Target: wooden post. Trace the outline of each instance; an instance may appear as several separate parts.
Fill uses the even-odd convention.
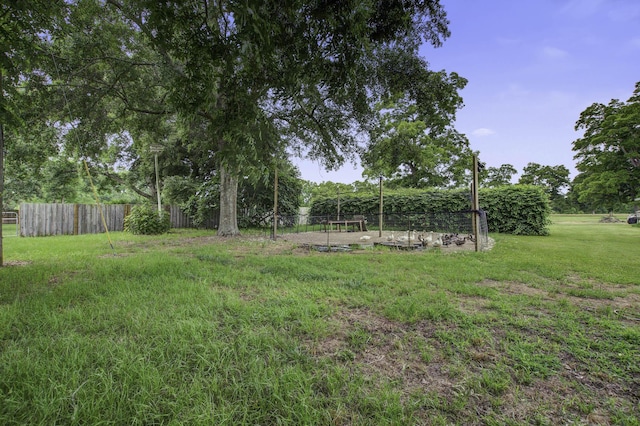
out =
[[[163,146],[158,144],[154,144],[150,146],[150,151],[154,154],[154,158],[156,183],[157,207],[158,211],[158,215],[161,216],[162,214],[161,198],[160,189],[159,171],[158,160],[158,154],[164,150]]]
[[[79,204],[75,203],[77,204],[74,204],[73,229],[73,235],[78,235],[79,233]]]
[[[479,169],[478,156],[474,154],[473,159],[473,172],[472,195],[473,225],[473,229],[475,244],[475,252],[479,251],[479,202],[478,191],[479,177],[478,179]]]
[[[158,156],[156,152],[154,156],[155,158],[155,165],[156,185],[157,203],[158,209],[158,213],[160,216],[162,212],[161,203],[160,189],[159,178]]]
[[[278,208],[277,210],[278,202],[278,169],[276,164],[274,172],[274,197],[273,216],[274,220],[273,221],[273,240],[277,239],[277,234],[278,212]]]
[[[382,237],[383,219],[383,178],[381,174],[379,177],[379,237]]]
[[[4,175],[4,123],[0,122],[0,217],[3,210]],[[3,253],[3,244],[2,225],[0,222],[0,267],[4,266]],[[2,69],[0,69],[0,102],[3,101],[4,96],[3,93],[3,76]]]

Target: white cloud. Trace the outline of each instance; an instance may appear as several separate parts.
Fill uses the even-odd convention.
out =
[[[488,136],[492,135],[496,133],[494,130],[487,128],[477,128],[479,129],[475,129],[471,134],[475,136],[482,137]]]

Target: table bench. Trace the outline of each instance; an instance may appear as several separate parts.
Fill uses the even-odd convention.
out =
[[[358,229],[360,232],[367,231],[365,220],[329,220],[327,221],[323,221],[324,229],[325,232],[333,230],[335,224],[337,232],[341,232],[342,225],[348,233],[349,225],[354,233]]]

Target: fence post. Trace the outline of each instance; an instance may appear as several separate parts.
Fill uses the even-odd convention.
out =
[[[274,173],[274,195],[273,218],[274,216],[273,225],[273,240],[277,240],[277,233],[278,211],[278,168],[279,167],[275,166]]]
[[[379,177],[379,237],[382,237],[383,221],[383,178],[381,174]]]
[[[330,219],[331,220],[329,215],[327,215],[326,218],[326,223],[325,228],[327,236],[327,247],[330,247],[330,239],[329,235],[331,231],[331,226],[329,223]]]
[[[78,235],[79,219],[79,204],[75,203],[74,206],[73,226],[73,235]]]
[[[479,169],[478,156],[474,154],[473,159],[473,167],[472,200],[473,231],[474,235],[475,245],[475,251],[478,252],[479,250],[479,204],[478,190],[479,178],[478,180]]]

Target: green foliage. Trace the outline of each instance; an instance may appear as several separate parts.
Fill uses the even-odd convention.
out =
[[[275,174],[273,169],[266,169],[261,178],[253,181],[247,179],[238,186],[239,227],[250,227],[263,225],[265,220],[273,216],[274,199],[275,191],[274,186]],[[280,164],[278,168],[278,216],[293,216],[298,214],[301,199],[302,185],[297,168],[287,161]]]
[[[149,144],[162,144],[167,150],[160,158],[162,176],[193,176],[200,184],[225,170],[232,178],[233,185],[221,185],[221,215],[226,217],[235,213],[235,193],[235,181],[269,166],[275,152],[303,152],[331,167],[357,155],[360,139],[374,114],[371,106],[397,94],[412,103],[430,128],[446,127],[462,100],[457,93],[465,81],[454,73],[432,72],[418,50],[425,42],[437,47],[449,36],[447,16],[439,0],[411,0],[323,2],[284,2],[272,0],[257,2],[150,2],[145,0],[113,1],[86,0],[61,2],[11,2],[1,7],[0,21],[9,39],[3,45],[10,54],[0,57],[4,71],[6,58],[16,59],[10,77],[12,83],[40,77],[43,87],[41,100],[48,105],[41,117],[41,123],[55,123],[66,130],[60,135],[66,148],[108,172],[124,163],[130,173],[123,181],[140,195],[152,198],[154,177]],[[18,61],[25,54],[39,61],[36,73],[23,65],[29,61]],[[221,221],[221,226],[237,228],[234,220]],[[8,102],[1,103],[0,112],[4,117]],[[25,112],[14,107],[17,117]]]
[[[171,227],[169,212],[163,211],[159,214],[157,210],[153,205],[147,204],[141,204],[133,207],[131,212],[124,220],[124,230],[133,234],[140,235],[152,235],[163,234],[169,231]]]
[[[548,235],[548,228],[551,209],[548,196],[543,188],[536,186],[515,185],[481,190],[479,194],[481,208],[487,211],[488,226],[490,231],[520,235]]]
[[[523,168],[523,173],[519,180],[519,184],[528,185],[533,185],[542,187],[549,196],[552,207],[554,211],[561,211],[566,203],[565,197],[561,192],[563,189],[569,187],[570,183],[569,176],[569,171],[564,165],[550,166],[545,166],[535,163],[529,163]]]
[[[489,231],[521,235],[547,235],[551,211],[548,197],[542,187],[515,185],[497,188],[481,189],[479,193],[481,209],[486,210]],[[465,190],[406,190],[392,194],[385,194],[383,204],[384,214],[434,213],[466,211],[470,209],[470,193]],[[377,215],[379,211],[379,197],[369,196],[351,196],[340,199],[340,215],[354,215],[358,214]],[[313,201],[310,212],[310,216],[319,216],[336,215],[338,204],[337,198],[326,198]]]
[[[181,208],[192,220],[196,227],[207,227],[207,222],[211,215],[219,212],[219,202],[220,196],[218,179],[205,181],[198,186],[195,191],[185,200],[179,204]]]
[[[217,176],[196,186],[195,181],[185,178],[172,178],[167,181],[168,199],[180,205],[184,212],[190,216],[196,226],[207,227],[207,221],[219,210],[220,196],[220,189],[219,180]],[[239,214],[239,227],[250,227],[261,226],[273,215],[274,195],[274,170],[265,170],[263,175],[258,179],[249,176],[239,182],[237,202],[237,207]],[[301,201],[302,182],[299,178],[299,170],[289,162],[281,164],[278,175],[278,214],[282,216],[292,216],[297,215]]]
[[[399,191],[385,192],[383,206],[385,214],[404,213],[454,211],[469,209],[468,194],[461,190],[453,190],[449,191],[432,189],[425,190],[409,189],[404,189]],[[349,215],[360,214],[379,214],[379,195],[341,195],[340,202],[341,214]],[[310,212],[310,216],[336,215],[338,201],[336,195],[332,198],[317,199],[313,201]]]
[[[489,167],[481,169],[479,178],[480,182],[479,183],[481,187],[498,187],[512,184],[511,180],[514,175],[517,174],[517,170],[510,164],[502,164],[499,168],[493,167]]]
[[[308,194],[307,196],[309,200],[308,205],[314,200],[326,198],[336,198],[338,195],[348,197],[356,195],[360,196],[364,195],[371,196],[375,195],[379,193],[379,185],[364,181],[357,181],[350,184],[329,182],[316,183],[308,182],[306,190]]]
[[[523,173],[519,179],[519,183],[525,185],[531,185],[542,186],[551,197],[558,196],[563,188],[566,188],[569,184],[569,171],[564,165],[550,166],[545,166],[535,163],[529,163],[523,168]]]
[[[79,188],[79,164],[70,159],[61,157],[52,158],[45,164],[43,172],[45,180],[42,184],[45,199],[49,202],[63,202],[73,200]]]
[[[423,116],[415,103],[402,99],[380,105],[378,109],[378,124],[370,131],[369,145],[362,155],[365,175],[374,178],[381,175],[399,185],[416,188],[435,187],[459,187],[464,180],[472,154],[467,138],[450,127],[456,111],[463,103],[456,91],[465,87],[466,80],[455,75],[450,76],[440,75],[442,82],[436,83],[436,78],[425,78],[421,80],[427,85],[434,84],[433,95],[441,101],[440,115]],[[432,77],[440,74],[434,72]]]
[[[198,191],[199,184],[194,179],[184,176],[168,176],[163,180],[162,197],[163,201],[169,204],[183,205],[188,202],[191,197]]]
[[[637,82],[632,96],[625,103],[613,98],[607,105],[594,103],[582,112],[576,124],[576,130],[584,130],[583,137],[573,142],[573,149],[576,153],[577,168],[580,173],[576,178],[574,188],[578,195],[578,201],[593,207],[604,207],[610,211],[621,203],[629,202],[638,196],[640,185],[640,82]]]

